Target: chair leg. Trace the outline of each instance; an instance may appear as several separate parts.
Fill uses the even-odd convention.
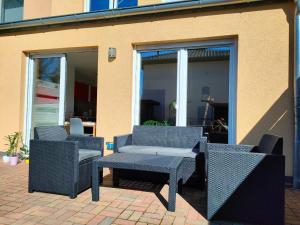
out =
[[[73,194],[75,193],[69,195],[70,199],[74,199],[77,198],[77,194]]]
[[[34,190],[32,188],[28,188],[28,193],[34,193]]]
[[[78,190],[78,186],[75,184],[73,184],[71,191],[69,194],[69,196],[71,199],[75,199],[77,196]]]

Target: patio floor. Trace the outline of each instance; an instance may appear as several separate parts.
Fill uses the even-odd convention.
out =
[[[112,224],[127,225],[160,224],[164,225],[171,224],[185,224],[196,225],[215,224],[219,225],[224,224],[232,224],[237,225],[237,223],[228,223],[218,222],[210,223],[205,220],[201,202],[205,202],[205,195],[196,189],[188,188],[184,188],[182,196],[177,195],[177,206],[175,213],[168,212],[161,200],[153,191],[159,191],[163,198],[167,199],[168,186],[153,185],[150,183],[146,183],[125,181],[121,183],[121,188],[113,188],[111,185],[111,178],[109,170],[105,170],[104,187],[101,188],[101,201],[95,203],[91,201],[91,191],[88,190],[80,194],[77,198],[73,200],[66,196],[41,193],[36,192],[32,194],[27,193],[28,173],[28,165],[22,163],[15,167],[11,167],[4,164],[0,159],[0,224],[87,224],[91,225],[100,224],[107,225]],[[293,225],[300,225],[300,191],[286,189],[286,224]]]

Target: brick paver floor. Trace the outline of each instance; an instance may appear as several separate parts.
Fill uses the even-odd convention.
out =
[[[75,200],[65,196],[35,192],[31,194],[27,193],[28,173],[28,165],[22,163],[15,167],[11,167],[3,163],[0,158],[0,225],[5,224],[41,224],[48,225],[53,224],[58,225],[85,224],[94,225],[98,224],[105,225],[113,224],[126,225],[134,225],[159,224],[164,225],[173,224],[178,225],[182,224],[201,225],[212,224],[206,221],[204,217],[204,210],[201,206],[201,201],[205,202],[204,194],[195,189],[185,188],[183,196],[177,195],[177,201],[176,212],[172,213],[167,211],[163,203],[162,199],[167,199],[168,187],[167,185],[161,187],[147,183],[133,182],[127,181],[121,183],[121,188],[113,188],[111,185],[111,178],[109,170],[105,170],[104,187],[101,187],[101,201],[97,202],[91,202],[91,190],[81,193]],[[286,189],[286,224],[293,225],[300,225],[300,191]],[[160,191],[160,195],[153,193],[155,189]],[[233,224],[229,223],[214,222],[213,224]]]

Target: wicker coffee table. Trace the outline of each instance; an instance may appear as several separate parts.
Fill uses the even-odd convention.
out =
[[[105,167],[117,169],[126,169],[144,171],[148,171],[160,173],[164,173],[169,174],[169,185],[168,208],[169,211],[175,211],[176,201],[176,192],[181,190],[182,181],[183,177],[183,168],[182,164],[183,160],[183,157],[178,157],[157,155],[137,154],[120,153],[116,153],[111,155],[106,156],[93,162],[92,185],[92,201],[99,201],[99,169]],[[117,179],[116,174],[114,176],[114,180]]]

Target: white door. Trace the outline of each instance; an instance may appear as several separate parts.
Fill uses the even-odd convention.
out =
[[[24,132],[25,138],[25,143],[29,146],[29,141],[33,136],[34,127],[42,126],[63,125],[64,121],[65,103],[66,72],[66,55],[40,55],[38,56],[32,56],[28,58],[27,81],[26,87],[27,96],[26,94],[25,128]]]

